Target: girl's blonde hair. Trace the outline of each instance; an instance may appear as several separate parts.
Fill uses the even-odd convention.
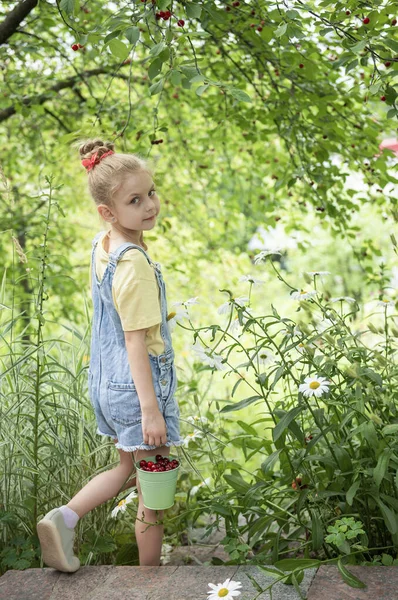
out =
[[[115,203],[113,197],[115,193],[121,185],[126,175],[132,173],[136,173],[142,171],[146,172],[153,177],[153,172],[148,162],[139,155],[131,153],[126,154],[120,153],[114,153],[106,157],[87,172],[88,178],[88,185],[89,191],[96,205],[104,204],[110,207],[115,208]],[[111,142],[104,142],[99,138],[95,139],[80,140],[73,145],[79,147],[79,152],[81,160],[86,159],[90,159],[95,152],[98,158],[110,150],[114,150],[115,145]],[[141,231],[140,242],[146,250],[148,248],[143,239],[143,233]]]

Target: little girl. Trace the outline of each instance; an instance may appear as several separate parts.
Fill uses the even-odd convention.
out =
[[[174,352],[169,328],[165,285],[159,263],[151,261],[142,233],[154,228],[160,209],[160,202],[155,190],[150,168],[144,160],[136,155],[114,153],[114,144],[95,139],[84,142],[79,148],[83,166],[87,169],[89,190],[103,219],[110,223],[110,230],[97,233],[93,240],[90,267],[90,285],[94,309],[93,313],[88,388],[98,427],[97,433],[112,438],[119,453],[120,463],[117,467],[97,475],[65,505],[53,509],[36,525],[45,565],[66,572],[75,572],[80,566],[80,560],[73,554],[74,529],[78,520],[94,508],[132,486],[137,485],[139,500],[135,529],[140,565],[159,566],[163,534],[163,524],[149,525],[163,520],[163,511],[154,511],[144,507],[138,479],[129,477],[135,473],[134,462],[153,454],[169,455],[171,447],[183,444],[179,428],[179,408],[174,395],[177,385]]]

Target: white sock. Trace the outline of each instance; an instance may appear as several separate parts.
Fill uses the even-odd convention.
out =
[[[76,525],[79,519],[79,518],[78,514],[67,506],[63,505],[63,506],[59,507],[63,515],[64,520],[67,527],[73,529]]]

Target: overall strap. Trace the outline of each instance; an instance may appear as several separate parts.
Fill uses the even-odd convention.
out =
[[[130,242],[126,242],[120,246],[113,252],[109,253],[109,259],[112,264],[116,267],[117,263],[125,252],[131,248],[140,250],[146,257],[149,264],[153,264],[150,258],[144,249],[140,246]]]
[[[100,238],[106,231],[104,230],[97,233],[92,241],[92,247],[95,248]]]

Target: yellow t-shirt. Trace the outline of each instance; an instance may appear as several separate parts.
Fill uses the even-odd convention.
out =
[[[161,296],[153,266],[148,263],[147,259],[139,249],[130,249],[123,254],[118,263],[113,277],[112,294],[115,308],[120,317],[123,331],[130,331],[149,327],[145,338],[149,354],[156,355],[162,354],[165,350],[160,330],[161,318]],[[104,232],[97,244],[95,254],[95,265],[97,277],[101,281],[110,257],[104,248],[103,241],[108,232]],[[91,264],[90,266],[90,291],[92,288]]]

